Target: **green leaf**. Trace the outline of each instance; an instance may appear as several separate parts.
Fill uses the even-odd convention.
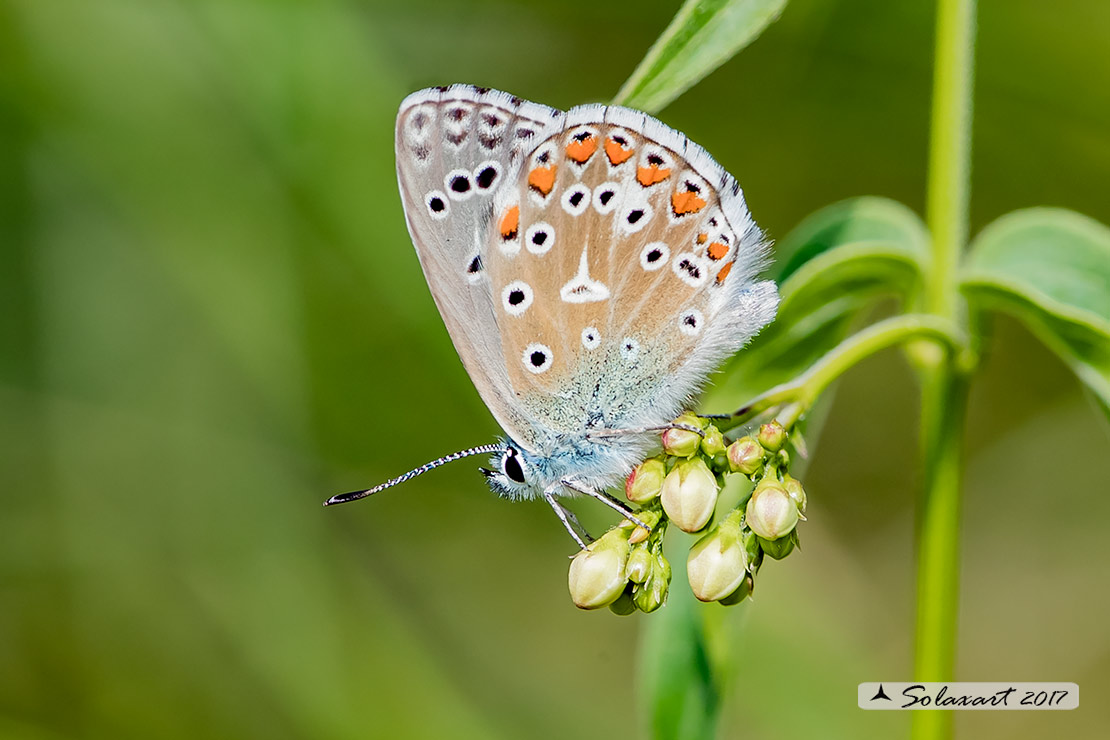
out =
[[[663,108],[755,39],[768,25],[779,17],[787,0],[687,0],[615,97],[614,104],[631,106],[648,112],[655,112]]]
[[[858,317],[882,297],[896,296],[905,304],[919,289],[929,243],[926,228],[912,211],[896,202],[872,196],[835,203],[809,216],[775,246],[775,262],[768,274],[778,283],[782,300],[776,320],[730,362],[727,372],[729,379],[711,391],[705,408],[717,412],[748,399],[799,374],[845,338],[858,323]]]
[[[1007,214],[986,227],[972,244],[961,277],[961,289],[976,307],[1010,314],[1024,323],[1034,335],[1061,357],[1096,395],[1104,411],[1110,406],[1110,228],[1082,215],[1062,209],[1034,208]]]
[[[906,301],[918,291],[928,258],[929,240],[926,228],[917,215],[900,203],[877,197],[862,197],[837,203],[813,213],[777,244],[774,254],[775,263],[769,275],[779,283],[782,300],[776,324],[791,323],[846,296],[860,300],[893,294]]]

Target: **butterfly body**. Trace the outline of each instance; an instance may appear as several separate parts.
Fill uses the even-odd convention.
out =
[[[754,279],[766,260],[767,246],[749,213],[737,182],[696,144],[642,112],[590,104],[563,112],[486,89],[456,85],[415,92],[402,103],[395,130],[398,177],[408,225],[427,281],[456,349],[477,389],[507,436],[487,473],[492,489],[510,498],[548,497],[602,490],[620,481],[658,442],[648,431],[673,419],[702,387],[708,374],[773,318],[778,299],[774,284]]]

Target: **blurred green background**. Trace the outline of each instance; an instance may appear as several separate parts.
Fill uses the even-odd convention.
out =
[[[635,735],[638,634],[647,618],[576,611],[565,592],[570,542],[545,505],[499,502],[468,460],[369,501],[325,511],[324,497],[374,483],[441,454],[488,441],[498,431],[463,371],[430,298],[406,233],[392,163],[392,119],[404,94],[431,84],[472,81],[560,107],[610,97],[673,15],[675,3],[635,0],[571,5],[525,1],[1,0],[0,15],[0,738],[512,738]],[[1013,322],[999,320],[971,401],[958,676],[961,680],[1078,681],[1084,701],[1077,712],[964,712],[956,731],[965,738],[1105,737],[1110,721],[1110,602],[1105,570],[1110,551],[1110,433],[1066,369]],[[858,681],[909,679],[912,671],[913,513],[918,486],[915,382],[900,355],[887,352],[843,380],[806,479],[811,504],[800,553],[763,569],[756,601],[728,612],[740,670],[728,693],[724,738],[904,738],[908,715],[857,710]],[[757,220],[779,237],[813,209],[850,195],[881,194],[922,210],[934,14],[931,2],[796,0],[758,41],[660,116],[700,142],[740,179]],[[1110,223],[1110,3],[986,0],[980,4],[972,213],[973,230],[1017,207],[1060,204]],[[596,530],[611,519],[586,503],[578,508]]]

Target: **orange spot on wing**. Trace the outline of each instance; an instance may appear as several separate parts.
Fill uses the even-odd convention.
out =
[[[724,258],[727,254],[729,250],[728,246],[719,242],[712,242],[707,249],[708,256],[715,261]]]
[[[698,196],[695,192],[689,191],[677,192],[672,195],[672,208],[675,215],[683,215],[689,213],[696,213],[706,206],[706,201]]]
[[[721,284],[725,280],[733,266],[733,261],[725,265],[718,273],[716,277],[716,283]]]
[[[707,241],[708,237],[707,233],[699,233],[696,239],[696,244],[703,244]]]
[[[616,166],[628,160],[634,153],[633,149],[625,147],[610,137],[606,139],[604,147],[607,156],[612,165]]]
[[[566,153],[568,158],[580,164],[585,163],[597,151],[597,138],[591,135],[581,140],[572,140],[566,147]]]
[[[531,170],[528,177],[528,185],[545,196],[549,194],[554,187],[556,169],[555,165],[551,165],[544,167],[538,167]]]
[[[517,235],[519,224],[519,206],[513,206],[507,209],[500,222],[499,228],[502,238],[506,240],[514,239]]]
[[[665,169],[661,169],[655,165],[637,168],[637,180],[642,186],[647,187],[663,181],[669,176],[671,171],[669,168]]]

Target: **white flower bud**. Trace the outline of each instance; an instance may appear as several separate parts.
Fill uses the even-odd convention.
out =
[[[577,554],[570,564],[568,583],[570,594],[577,607],[584,609],[596,609],[610,604],[621,595],[627,582],[626,567],[629,554],[628,532],[617,527]]]
[[[687,532],[697,532],[706,526],[712,517],[717,500],[718,486],[716,478],[701,458],[680,461],[665,478],[661,494],[661,503],[668,517],[679,527]]]
[[[727,450],[729,466],[732,471],[741,473],[750,476],[758,472],[763,466],[764,449],[756,440],[749,436],[745,436],[732,443]]]
[[[740,534],[740,528],[730,516],[716,528],[698,541],[690,551],[687,563],[688,579],[694,595],[701,601],[710,602],[726,598],[739,588],[747,575],[748,561]]]
[[[789,534],[795,527],[799,519],[799,508],[786,490],[776,482],[766,482],[757,486],[748,502],[746,509],[746,520],[749,527],[758,535],[767,540],[775,540]]]
[[[651,458],[638,465],[629,475],[626,481],[626,496],[631,501],[642,504],[650,501],[659,495],[666,473],[665,464],[661,459]]]

